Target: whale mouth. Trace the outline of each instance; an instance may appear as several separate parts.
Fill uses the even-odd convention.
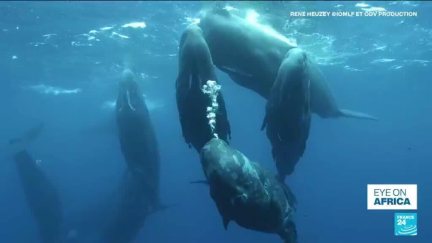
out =
[[[132,104],[130,96],[130,93],[127,89],[123,95],[123,98],[121,104],[121,108],[120,106],[119,111],[123,111],[126,105],[126,109],[128,109],[132,111],[134,111],[136,110]]]
[[[129,91],[126,91],[126,94],[127,104],[132,111],[133,111],[137,110],[132,106],[130,99],[130,95]]]
[[[239,205],[246,204],[246,203],[248,199],[248,195],[246,193],[242,193],[240,194],[235,196],[231,198],[230,203],[234,206]]]

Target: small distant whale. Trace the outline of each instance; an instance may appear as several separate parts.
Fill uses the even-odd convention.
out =
[[[134,78],[134,74],[129,69],[123,71],[122,79],[119,86],[119,90],[116,105],[116,116],[119,140],[121,150],[126,162],[127,168],[125,185],[123,188],[119,213],[111,229],[106,232],[105,242],[120,243],[128,242],[133,239],[142,225],[147,215],[167,207],[161,203],[159,193],[160,160],[158,144],[156,136],[145,101]]]
[[[267,134],[272,146],[272,152],[279,174],[279,180],[284,181],[286,176],[292,174],[295,166],[304,153],[306,148],[306,144],[309,134],[311,120],[310,99],[310,81],[308,73],[307,60],[307,54],[298,48],[294,48],[287,53],[280,67],[276,81],[272,88],[266,107],[266,113],[261,130],[267,127]]]
[[[14,155],[14,161],[24,192],[26,198],[31,211],[36,221],[38,227],[40,239],[42,243],[60,243],[63,239],[63,221],[62,204],[57,190],[50,180],[37,164],[25,147],[29,143],[34,141],[42,132],[44,125],[42,122],[25,133],[22,137],[10,140],[9,144],[13,146],[19,145]]]
[[[277,234],[283,239],[285,243],[292,243],[297,242],[297,234],[295,225],[293,219],[296,201],[292,193],[286,185],[280,182],[270,173],[260,167],[258,163],[253,162],[240,152],[232,148],[223,140],[214,138],[209,141],[203,148],[200,154],[201,162],[210,190],[210,195],[215,202],[218,210],[222,218],[224,228],[227,229],[229,222],[234,221],[239,225],[245,228],[257,231]]]

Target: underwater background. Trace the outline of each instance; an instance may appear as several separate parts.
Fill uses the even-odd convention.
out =
[[[184,143],[175,100],[175,81],[178,69],[178,46],[181,33],[188,24],[194,22],[200,9],[213,6],[213,2],[0,2],[0,157],[0,243],[37,242],[37,227],[26,202],[7,142],[39,122],[46,123],[45,131],[29,150],[60,192],[66,221],[90,232],[96,230],[99,224],[109,218],[111,193],[116,189],[125,170],[125,165],[115,132],[114,108],[118,81],[125,66],[133,69],[144,93],[159,142],[161,157],[161,198],[166,203],[180,203],[180,205],[149,216],[134,242],[281,242],[278,236],[246,230],[231,222],[227,232],[206,187],[188,182],[205,178],[197,154]],[[432,82],[432,27],[432,2],[383,1],[362,3],[356,2],[221,2],[217,3],[240,9],[250,8],[259,13],[260,20],[276,29],[309,53],[320,66],[341,107],[369,113],[379,118],[378,122],[349,119],[323,119],[313,114],[311,132],[304,157],[299,162],[294,173],[287,181],[298,199],[296,221],[300,243],[319,242],[429,242],[432,225],[432,151]],[[218,70],[232,131],[232,146],[275,173],[269,140],[260,129],[264,114],[265,100],[253,92],[237,85],[226,75]],[[367,211],[367,184],[387,184],[418,184],[418,235],[413,237],[394,237],[394,213],[403,211]],[[370,11],[372,7],[392,11],[417,11],[419,17],[290,17],[290,11]]]

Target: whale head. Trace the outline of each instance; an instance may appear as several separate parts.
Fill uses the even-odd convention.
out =
[[[116,106],[117,111],[136,111],[138,107],[142,102],[142,96],[139,90],[138,84],[135,80],[134,75],[132,71],[127,69],[122,72],[122,78],[119,84],[119,91]]]
[[[201,162],[207,179],[213,192],[212,196],[214,200],[223,204],[227,204],[232,208],[241,208],[247,204],[255,204],[262,200],[265,193],[259,177],[259,172],[252,162],[244,155],[240,152],[232,148],[224,141],[220,139],[213,138],[203,147],[200,153]]]

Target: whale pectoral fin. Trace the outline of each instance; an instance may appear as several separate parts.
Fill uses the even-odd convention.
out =
[[[252,75],[245,72],[239,71],[241,70],[234,69],[219,65],[217,68],[226,73],[234,79],[239,79],[252,78]]]
[[[223,222],[223,225],[225,230],[227,230],[230,220],[224,217],[222,218]]]
[[[281,94],[280,90],[277,89],[276,85],[273,85],[269,98],[267,100],[265,108],[265,113],[262,124],[261,128],[261,132],[262,131],[266,128],[269,123],[269,119],[272,119],[275,113],[277,113],[276,105],[278,100],[280,100]]]
[[[268,120],[268,118],[267,111],[263,119],[263,121],[261,127],[261,131],[263,131],[266,127],[268,123],[267,118]]]
[[[248,84],[249,86],[251,82],[250,81],[253,77],[252,75],[238,70],[229,68],[224,66],[217,66],[218,69],[225,73],[229,75],[232,80],[236,83],[244,87],[248,87]]]
[[[354,118],[358,119],[369,120],[378,121],[378,118],[372,116],[368,114],[360,112],[348,110],[349,109],[340,109],[339,112],[339,116],[342,117]]]

